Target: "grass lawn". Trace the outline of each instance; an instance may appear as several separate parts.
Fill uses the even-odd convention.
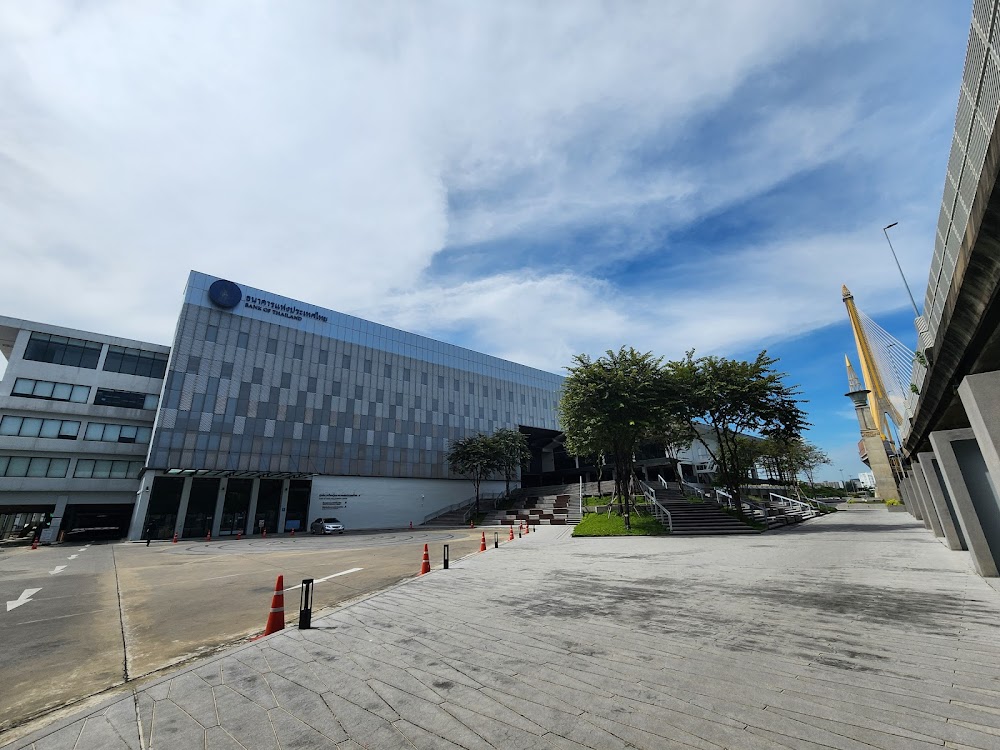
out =
[[[613,514],[593,513],[585,515],[580,523],[576,525],[572,535],[576,537],[590,537],[636,535],[665,535],[669,532],[657,521],[653,517],[631,515],[631,530],[626,530],[623,517]]]

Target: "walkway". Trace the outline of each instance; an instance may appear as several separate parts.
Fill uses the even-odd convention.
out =
[[[963,555],[949,552],[907,514],[889,514],[882,508],[854,508],[795,527],[754,537],[572,540],[557,526],[383,592],[319,620],[314,631],[290,630],[206,661],[83,716],[74,717],[12,745],[42,750],[136,749],[413,748],[625,748],[854,749],[993,748],[1000,746],[1000,594],[971,572]]]

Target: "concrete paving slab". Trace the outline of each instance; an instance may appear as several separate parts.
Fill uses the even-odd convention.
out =
[[[359,748],[632,748],[908,750],[947,746],[993,750],[1000,745],[1000,593],[973,572],[967,553],[948,551],[908,515],[853,508],[774,534],[750,537],[571,539],[568,528],[540,528],[536,534],[314,618],[315,630],[283,632],[199,662],[87,713],[14,741],[9,748],[150,748],[273,748],[298,745],[355,750]],[[143,727],[138,745],[128,732]]]

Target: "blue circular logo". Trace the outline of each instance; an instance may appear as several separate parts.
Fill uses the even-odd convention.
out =
[[[242,292],[238,285],[230,281],[219,279],[212,283],[209,289],[209,299],[216,305],[224,309],[231,309],[238,305],[242,299]]]

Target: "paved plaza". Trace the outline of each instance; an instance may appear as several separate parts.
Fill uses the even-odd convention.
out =
[[[846,506],[844,511],[785,530],[751,537],[571,539],[569,528],[552,527],[333,611],[307,631],[289,630],[210,658],[14,741],[10,747],[49,750],[366,748],[625,748],[896,749],[1000,747],[1000,594],[971,571],[966,554],[949,552],[907,514],[889,513],[882,507]]]

